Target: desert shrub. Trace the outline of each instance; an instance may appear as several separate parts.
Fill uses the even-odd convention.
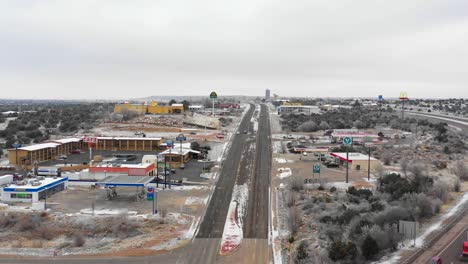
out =
[[[391,225],[385,224],[382,229],[380,226],[376,225],[372,226],[368,231],[368,232],[377,243],[379,247],[380,250],[384,250],[389,249],[396,250],[398,246],[398,242],[399,242],[401,238],[401,234],[398,233],[397,226],[395,225]]]
[[[298,192],[304,189],[304,184],[303,180],[298,177],[293,177],[291,180],[290,187],[291,185],[291,190]]]
[[[308,261],[309,257],[308,243],[304,240],[300,242],[300,243],[296,250],[296,263],[310,263],[306,261]]]
[[[6,214],[4,213],[0,215],[0,228],[5,228],[5,229],[14,227],[18,222],[19,220],[16,214]]]
[[[459,160],[461,161],[457,161],[451,169],[451,172],[460,179],[464,181],[467,181],[468,179],[468,168],[463,161]]]
[[[457,176],[454,182],[454,187],[453,187],[455,192],[460,192],[461,188],[461,184],[459,179]]]
[[[403,208],[399,206],[393,206],[391,207],[387,207],[385,210],[378,213],[374,216],[373,222],[381,227],[382,227],[386,224],[398,224],[399,220],[410,220],[412,219],[410,214],[407,208]]]
[[[139,234],[138,227],[138,226],[135,221],[131,221],[126,215],[122,215],[122,216],[115,217],[111,219],[112,225],[112,234],[115,236],[123,238],[131,237]]]
[[[72,243],[73,247],[82,247],[85,243],[85,239],[82,234],[78,233],[75,233],[72,237]]]
[[[330,259],[334,261],[347,260],[353,260],[357,257],[358,253],[357,247],[356,246],[353,242],[349,241],[348,242],[344,242],[340,240],[337,240],[332,242],[328,249],[328,255]]]
[[[409,193],[417,191],[416,190],[415,186],[411,184],[410,183],[408,179],[402,177],[398,174],[389,174],[379,178],[379,191],[390,194],[391,196],[391,200],[397,200],[401,198],[405,193]]]
[[[18,230],[22,232],[27,231],[32,231],[36,229],[40,225],[41,221],[40,216],[36,214],[26,214],[22,215],[17,225]]]
[[[286,205],[289,207],[291,207],[295,205],[296,201],[296,197],[294,193],[290,192],[288,194],[287,192],[286,201]]]
[[[371,190],[365,189],[357,189],[353,186],[352,186],[348,188],[347,193],[351,195],[355,196],[368,200],[372,195],[373,194]]]
[[[376,255],[379,253],[379,248],[377,244],[377,241],[369,235],[367,235],[364,240],[361,246],[361,251],[363,256],[367,259],[371,259]]]
[[[302,224],[302,219],[300,211],[296,208],[298,207],[292,207],[289,209],[290,223],[290,229],[292,234],[296,234],[299,228]]]
[[[56,227],[54,227],[47,225],[39,225],[41,226],[36,227],[32,233],[33,237],[35,237],[47,240],[51,240],[55,238],[57,234],[57,232]]]
[[[411,215],[413,219],[417,221],[420,219],[431,217],[435,214],[435,208],[434,204],[431,199],[424,194],[420,193],[419,194],[415,193],[411,193],[409,194],[405,194],[402,198],[402,205],[407,208]]]
[[[370,208],[372,212],[374,212],[381,211],[385,209],[385,204],[383,202],[379,201],[374,201],[376,202],[372,202],[370,205],[371,208]]]
[[[443,202],[445,203],[449,200],[450,196],[449,191],[450,193],[450,188],[448,184],[446,182],[438,181],[436,182],[435,182],[429,191],[429,193],[430,195],[439,199]]]
[[[161,208],[159,211],[160,216],[159,221],[160,224],[164,224],[167,216],[167,208]]]

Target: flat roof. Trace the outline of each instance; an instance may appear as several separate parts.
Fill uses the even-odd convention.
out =
[[[11,184],[6,187],[3,188],[3,191],[12,192],[36,192],[44,190],[64,182],[68,181],[68,177],[59,177],[55,178],[45,178],[42,180],[40,180],[41,185],[35,186],[31,185],[30,181],[34,179],[29,179],[27,184],[23,185]]]
[[[111,164],[101,164],[90,167],[92,168],[127,168],[146,168],[152,165],[153,164],[145,164],[139,163],[141,164],[120,164],[120,166],[114,166]]]
[[[95,183],[97,184],[95,185],[107,187],[111,186],[112,187],[116,186],[133,187],[143,187],[145,186],[154,179],[154,176],[109,176]]]
[[[331,155],[336,157],[340,158],[340,160],[351,162],[355,160],[368,160],[370,156],[359,153],[353,152],[348,154],[348,159],[346,159],[346,153],[342,152],[333,152],[335,153],[331,153]],[[377,160],[376,158],[370,157],[370,160]]]
[[[190,149],[184,148],[183,147],[182,152],[179,147],[175,147],[172,149],[168,149],[161,153],[159,154],[164,155],[168,154],[181,155],[185,155],[189,153],[193,153],[200,154],[200,153],[201,152]]]
[[[319,108],[318,106],[302,105],[282,105],[278,107],[285,108],[314,108],[318,109]]]
[[[139,137],[95,137],[99,140],[161,140],[161,138],[157,138]]]
[[[53,142],[51,143],[55,142],[63,144],[67,143],[78,142],[82,141],[82,139],[80,138],[62,138],[64,139],[50,140],[46,141],[49,142]]]
[[[54,148],[62,144],[57,143],[54,143],[48,142],[50,143],[44,143],[36,144],[24,147],[18,148],[20,150],[32,151],[49,148]]]

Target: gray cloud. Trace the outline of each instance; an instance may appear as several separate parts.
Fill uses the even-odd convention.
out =
[[[1,97],[14,98],[120,98],[180,94],[205,94],[215,89],[220,94],[262,95],[266,87],[283,96],[362,96],[369,97],[383,94],[388,97],[396,96],[403,90],[413,97],[468,97],[466,86],[468,79],[468,2],[461,0],[414,0],[410,1],[356,0],[330,1],[326,0],[268,1],[173,1],[105,1],[0,1],[0,75]]]

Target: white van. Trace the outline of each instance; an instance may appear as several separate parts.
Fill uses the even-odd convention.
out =
[[[60,168],[52,167],[39,167],[37,171],[37,175],[40,176],[60,176]],[[30,177],[34,176],[34,169],[32,169],[28,174],[29,178]]]

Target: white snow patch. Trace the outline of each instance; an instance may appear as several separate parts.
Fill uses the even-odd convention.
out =
[[[272,148],[274,153],[282,153],[282,142],[280,141],[273,141]]]
[[[287,160],[283,158],[275,158],[276,162],[279,163],[294,163],[294,161],[292,160]]]
[[[171,186],[171,189],[167,189],[164,191],[177,190],[203,190],[208,189],[208,186],[190,185],[184,185],[180,186]]]
[[[188,197],[185,201],[185,205],[202,204],[203,204],[205,200],[204,198],[196,197]]]
[[[284,167],[286,168],[279,168],[278,170],[279,174],[278,175],[280,179],[283,179],[291,176],[292,174],[292,172],[290,168]]]
[[[237,202],[233,201],[230,204],[230,205],[225,225],[221,242],[221,247],[220,251],[222,255],[232,251],[239,246],[243,238],[243,232],[241,224],[236,220],[235,215],[235,210],[237,206]]]
[[[137,213],[137,211],[129,211],[124,209],[118,210],[120,209],[113,210],[115,209],[95,209],[94,212],[95,215],[119,215],[123,214],[130,215],[136,215]],[[92,208],[81,209],[80,212],[82,214],[93,214],[93,212]]]
[[[332,186],[333,186],[338,189],[342,190],[346,190],[353,185],[351,183],[339,182],[330,182],[332,183],[328,183]]]

